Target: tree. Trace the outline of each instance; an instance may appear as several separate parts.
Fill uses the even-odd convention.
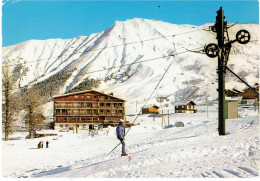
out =
[[[37,126],[38,125],[42,123],[45,119],[45,118],[42,113],[40,108],[39,107],[43,100],[42,96],[40,96],[40,90],[38,89],[29,89],[26,87],[22,88],[21,89],[21,95],[22,103],[21,105],[26,112],[26,114],[25,118],[27,125],[28,123],[29,138],[32,139],[34,138],[33,134]]]
[[[5,57],[5,60],[3,61],[2,70],[2,116],[3,124],[5,135],[5,141],[9,141],[9,136],[13,131],[12,127],[13,125],[14,120],[15,121],[13,117],[15,112],[17,109],[19,104],[18,103],[19,99],[16,98],[14,93],[13,95],[14,90],[20,90],[15,88],[15,86],[18,81],[20,86],[21,78],[27,73],[28,69],[21,65],[23,64],[18,64],[15,68],[11,69],[11,65],[10,67],[9,64],[10,60],[9,57]]]
[[[5,141],[7,141],[9,140],[9,136],[12,132],[12,126],[13,118],[12,120],[13,112],[13,108],[14,110],[13,104],[14,106],[13,101],[11,97],[11,91],[13,90],[14,84],[13,78],[12,78],[9,67],[8,67],[6,62],[3,62],[2,71],[2,111],[2,118],[5,135]]]

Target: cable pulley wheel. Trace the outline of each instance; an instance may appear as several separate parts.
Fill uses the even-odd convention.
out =
[[[218,47],[218,45],[211,43],[212,44],[208,44],[205,49],[205,51],[206,55],[210,57],[210,58],[214,58],[218,56],[218,50],[219,52]]]
[[[246,30],[241,30],[237,32],[236,36],[236,40],[241,44],[245,44],[249,42],[250,40],[250,33]]]

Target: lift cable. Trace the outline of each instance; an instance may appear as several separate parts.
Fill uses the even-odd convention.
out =
[[[154,58],[141,61],[135,62],[136,63],[131,63],[123,65],[112,67],[111,67],[107,69],[102,69],[89,72],[85,73],[81,73],[74,76],[70,76],[72,77],[75,77],[79,75],[85,75],[99,72],[106,71],[106,70],[118,68],[131,65],[135,64],[144,63],[155,60],[160,59],[161,59],[169,57],[174,56],[181,54],[183,54],[188,52],[190,51],[184,51],[182,52],[176,53],[171,55],[161,56],[163,57],[158,57]],[[19,90],[19,89],[17,86],[16,88],[10,89],[8,90]],[[197,47],[199,48],[194,48],[193,50],[199,49],[202,47]]]
[[[143,107],[145,107],[155,91],[158,87],[161,82],[166,74],[173,63],[173,59],[170,64],[159,81],[154,89],[147,100],[146,101]],[[140,110],[133,122],[131,124],[133,125],[139,116],[140,114],[141,116],[141,110]],[[117,144],[115,148],[114,146],[114,150],[113,148],[112,151],[109,152],[107,156],[113,152],[121,143],[122,142],[118,143],[118,146]],[[127,131],[125,135],[125,138],[126,136],[130,130],[131,128],[131,126],[130,126]]]
[[[80,54],[84,54],[90,52],[101,50],[109,49],[110,48],[114,48],[122,46],[126,46],[132,44],[141,43],[154,40],[163,39],[167,38],[168,37],[174,37],[180,35],[186,34],[198,31],[206,30],[204,27],[203,29],[199,29],[191,31],[180,33],[169,35],[161,37],[149,39],[137,41],[135,42],[131,42],[118,45],[116,45],[100,48],[95,49],[91,50],[88,50],[81,52],[69,54],[71,55]],[[21,64],[28,64],[34,62],[38,62],[48,60],[55,58],[60,58],[65,55],[61,55],[63,56],[48,57],[50,58],[41,59],[33,61],[30,61],[22,63],[17,63],[9,65],[2,66],[4,67],[8,67],[15,66]],[[16,58],[23,59],[22,57],[18,57]],[[7,57],[9,56],[5,56],[3,57]]]

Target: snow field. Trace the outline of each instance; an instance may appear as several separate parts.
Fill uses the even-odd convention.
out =
[[[78,135],[71,132],[73,131],[60,133],[58,137],[47,137],[43,139],[39,138],[32,140],[23,139],[26,134],[19,134],[13,135],[13,140],[7,142],[3,142],[3,176],[19,178],[27,177],[60,178],[116,178],[120,177],[127,178],[170,178],[177,177],[184,178],[188,177],[205,178],[213,178],[217,177],[234,178],[240,177],[245,178],[249,178],[257,176],[259,171],[259,122],[257,114],[252,108],[243,110],[247,117],[236,119],[226,120],[226,129],[227,135],[223,136],[218,136],[217,127],[217,112],[216,107],[210,107],[209,119],[208,120],[205,107],[199,107],[199,112],[195,114],[170,114],[170,125],[162,128],[161,116],[157,115],[154,122],[152,116],[146,115],[140,115],[135,123],[140,123],[140,125],[132,127],[126,138],[126,147],[132,159],[130,161],[128,157],[120,157],[121,151],[121,144],[112,154],[107,155],[119,142],[116,137],[115,132],[115,127],[110,127],[105,129],[97,134],[91,134],[87,131],[80,131]],[[42,140],[49,140],[50,144],[50,148],[37,149],[37,143]],[[178,121],[182,121],[186,126],[178,128],[173,125]],[[127,116],[128,120],[133,120],[135,116]],[[166,124],[168,121],[165,114]]]

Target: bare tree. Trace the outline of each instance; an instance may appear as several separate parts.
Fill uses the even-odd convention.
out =
[[[22,101],[20,102],[22,103],[21,105],[26,112],[26,114],[25,118],[27,125],[28,123],[29,138],[32,139],[34,138],[33,134],[36,129],[37,125],[43,123],[43,122],[45,119],[45,118],[42,113],[40,108],[39,107],[42,102],[43,101],[41,96],[40,95],[40,90],[38,89],[29,89],[26,87],[21,89],[21,97]]]
[[[14,86],[14,82],[12,79],[11,73],[8,67],[6,62],[3,62],[2,73],[2,118],[5,135],[5,141],[7,141],[9,140],[9,136],[12,132],[12,126],[13,118],[12,120],[13,112],[13,101],[11,97],[11,92]]]
[[[20,90],[16,87],[17,81],[20,86],[20,84],[21,80],[28,70],[28,69],[21,65],[23,64],[19,64],[14,68],[12,70],[10,65],[9,67],[9,62],[11,62],[9,57],[5,57],[5,59],[2,64],[2,114],[5,136],[5,141],[9,141],[9,135],[13,132],[12,125],[13,127],[14,118],[14,114],[17,109],[19,105],[18,101],[20,100],[18,99],[17,99],[13,93],[16,90]]]

